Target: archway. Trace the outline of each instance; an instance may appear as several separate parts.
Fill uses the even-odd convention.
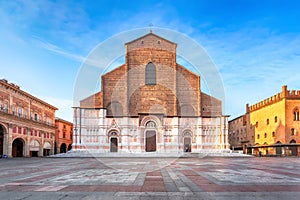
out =
[[[276,146],[276,154],[277,156],[281,156],[282,154],[282,146],[280,145],[281,143],[279,140],[276,144],[279,146]]]
[[[23,139],[19,138],[18,138],[14,140],[12,144],[12,157],[23,157],[23,151],[24,143]]]
[[[183,136],[183,148],[184,152],[191,152],[191,146],[192,142],[191,137],[192,139],[192,133],[188,130],[186,131],[184,131]]]
[[[60,146],[60,153],[66,153],[67,149],[67,147],[65,143],[62,143]]]
[[[57,154],[58,152],[58,148],[57,150],[58,146],[57,148],[57,144],[58,143],[54,142],[54,154]]]
[[[145,144],[146,142],[145,147],[146,145],[145,151],[148,152],[155,152],[156,150],[156,131],[152,130],[147,130],[145,136],[146,134],[146,140]]]
[[[40,144],[37,140],[33,140],[30,142],[29,149],[30,153],[30,157],[37,157],[39,156]]]
[[[4,152],[3,147],[4,149],[4,132],[5,130],[3,126],[1,124],[0,126],[0,156],[2,156]]]
[[[72,148],[72,144],[69,144],[68,146],[68,150],[69,152]]]
[[[296,146],[292,146],[290,147],[291,151],[291,155],[294,156],[298,156],[298,147]],[[295,144],[296,142],[294,139],[290,141],[290,144]]]
[[[115,137],[111,137],[110,140],[110,152],[118,152],[118,139]]]
[[[52,148],[50,143],[49,142],[45,142],[43,148],[43,156],[49,156],[50,155],[50,151]]]
[[[189,137],[184,137],[184,152],[191,152],[191,138]]]

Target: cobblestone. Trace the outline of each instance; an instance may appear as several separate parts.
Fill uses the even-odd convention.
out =
[[[194,158],[168,158],[79,158],[24,158],[0,159],[0,199],[97,199],[221,199],[299,199],[300,193],[300,158],[285,158]]]

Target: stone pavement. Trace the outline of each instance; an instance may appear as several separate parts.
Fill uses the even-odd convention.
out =
[[[253,157],[249,158],[24,158],[0,159],[0,199],[61,199],[65,200],[72,199],[158,199],[271,199],[300,199],[300,158],[285,157],[281,158],[262,158]]]

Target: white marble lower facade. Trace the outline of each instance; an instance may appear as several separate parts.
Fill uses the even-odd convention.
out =
[[[167,117],[157,114],[142,115],[138,117],[106,117],[106,109],[92,109],[74,108],[74,129],[72,150],[87,150],[100,153],[115,152],[139,153],[144,152],[189,152],[200,153],[204,151],[220,151],[229,149],[228,138],[228,116],[204,117]]]

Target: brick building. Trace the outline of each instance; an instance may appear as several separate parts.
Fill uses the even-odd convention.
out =
[[[291,155],[295,156],[300,155],[300,120],[299,116],[300,102],[300,91],[294,91],[296,90],[288,91],[287,86],[283,86],[281,92],[273,96],[251,106],[246,105],[246,114],[242,116],[246,119],[246,134],[249,141],[244,141],[244,152],[247,148],[247,152],[255,155],[259,155],[259,151],[263,155],[276,155],[280,156],[284,155],[287,156]],[[233,130],[239,118],[229,121],[229,130]],[[230,139],[232,145],[234,145],[231,137]],[[232,133],[228,135],[232,137]]]
[[[251,151],[247,151],[247,147],[254,146],[254,130],[252,125],[251,127],[249,116],[249,112],[246,113],[246,114],[229,121],[229,127],[228,136],[230,147],[230,149],[235,150],[243,151],[243,153],[246,153],[251,154]],[[248,107],[248,104],[245,106]]]
[[[9,82],[3,78],[0,82],[0,155],[6,155],[9,157],[20,157],[24,156],[28,157],[43,156],[53,154],[54,147],[55,125],[54,127],[55,113],[57,108],[27,93],[20,89],[20,87],[12,83],[7,83]]]
[[[101,91],[81,101],[80,106],[74,108],[74,126],[73,149],[86,149],[97,152],[183,152],[222,151],[228,148],[227,134],[228,130],[228,116],[222,115],[222,105],[221,101],[202,92],[200,86],[200,77],[176,62],[176,44],[150,32],[150,33],[125,44],[126,54],[124,64],[105,74],[101,78]]]
[[[55,126],[56,130],[55,135],[55,149],[54,153],[65,153],[70,150],[72,149],[73,129],[73,123],[67,121],[59,118],[55,118]]]

